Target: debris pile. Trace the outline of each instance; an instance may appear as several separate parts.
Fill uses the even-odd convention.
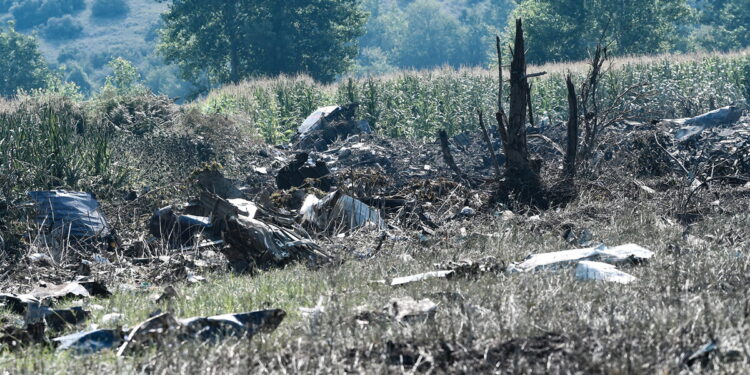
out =
[[[372,133],[368,123],[356,119],[357,104],[319,108],[304,121],[290,144],[264,150],[253,156],[252,173],[237,180],[226,178],[219,167],[209,166],[192,174],[193,189],[177,203],[155,209],[147,224],[150,235],[120,243],[92,194],[61,191],[29,192],[35,211],[34,220],[42,229],[44,241],[69,239],[91,251],[76,251],[75,281],[42,286],[27,293],[0,293],[0,303],[16,314],[23,315],[25,327],[6,328],[0,341],[16,348],[31,343],[49,343],[45,330],[56,332],[81,325],[92,314],[81,306],[56,308],[58,300],[107,297],[110,293],[95,277],[103,273],[101,266],[117,262],[114,272],[138,272],[140,266],[154,265],[147,277],[154,282],[202,281],[196,270],[215,266],[248,273],[299,263],[315,268],[338,263],[346,255],[332,251],[329,242],[361,233],[377,236],[378,245],[368,256],[377,254],[384,241],[415,234],[422,244],[429,244],[443,225],[492,215],[503,221],[517,220],[514,212],[490,204],[505,157],[488,151],[502,149],[496,130],[487,131],[484,138],[477,133],[462,133],[449,139],[445,132],[426,146],[415,147],[412,141],[382,138]],[[191,341],[212,342],[224,337],[245,337],[276,328],[286,316],[284,310],[266,310],[247,313],[178,319],[170,313],[157,313],[131,329],[96,329],[54,338],[51,342],[59,349],[88,354],[109,348],[124,356],[148,348]],[[638,278],[617,268],[646,263],[655,253],[634,243],[613,247],[599,246],[531,255],[521,262],[508,265],[492,257],[439,263],[422,273],[373,281],[386,287],[402,287],[409,284],[517,273],[573,269],[575,278],[629,284]],[[710,164],[715,172],[733,176],[750,173],[750,121],[732,106],[689,119],[665,120],[647,130],[655,135],[656,145],[684,171],[700,170]],[[364,323],[377,319],[401,322],[432,317],[439,306],[431,300],[402,297],[375,311],[362,311],[355,319]],[[539,134],[528,142],[531,149],[542,157],[560,154],[559,138]],[[569,228],[563,237],[574,246],[591,246],[593,238],[588,228],[579,233]],[[39,252],[31,256],[33,262],[59,263],[64,246],[48,246],[58,250],[49,255]],[[653,195],[656,191],[636,179],[635,183],[643,193]],[[324,310],[321,304],[305,313],[318,317]],[[121,322],[123,315],[110,312],[106,321]],[[159,303],[174,297],[175,293],[159,296]]]

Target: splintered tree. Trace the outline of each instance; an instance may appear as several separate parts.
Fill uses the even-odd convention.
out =
[[[528,150],[526,128],[526,116],[530,97],[529,92],[528,77],[526,72],[525,51],[522,22],[519,18],[516,22],[515,44],[511,47],[512,57],[510,72],[510,92],[509,111],[506,117],[502,105],[502,65],[499,38],[497,43],[500,73],[499,109],[496,116],[506,159],[506,166],[505,177],[510,192],[515,193],[520,200],[537,205],[544,205],[546,200],[543,185],[538,172],[533,169]]]
[[[578,103],[574,86],[569,75],[567,79],[569,110],[567,149],[564,162],[564,182],[550,190],[546,189],[537,169],[531,159],[528,147],[526,129],[527,113],[532,116],[529,78],[544,75],[544,72],[527,74],[522,20],[517,19],[514,45],[511,48],[509,111],[506,116],[502,102],[503,90],[502,58],[500,41],[497,37],[497,46],[499,74],[498,110],[496,117],[506,159],[505,181],[500,193],[512,194],[522,203],[544,208],[551,203],[562,203],[576,196],[573,180],[576,174],[576,169],[578,146]]]

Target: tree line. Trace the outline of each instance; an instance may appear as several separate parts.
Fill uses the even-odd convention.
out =
[[[402,69],[422,69],[440,66],[486,66],[492,62],[494,35],[508,35],[512,19],[524,18],[530,48],[526,57],[530,63],[582,60],[598,44],[607,45],[610,52],[619,55],[738,49],[750,46],[750,0],[416,0],[194,0],[172,0],[161,21],[156,48],[162,59],[178,68],[181,77],[203,90],[253,77],[306,74],[322,82],[330,82],[347,73],[379,74]],[[0,71],[6,72],[0,80],[0,96],[11,96],[19,89],[27,90],[43,86],[55,72],[46,66],[33,36],[19,34],[12,23],[0,28]],[[0,6],[18,12],[27,8],[43,9],[48,0],[0,0]],[[66,1],[68,8],[80,9],[80,1]]]

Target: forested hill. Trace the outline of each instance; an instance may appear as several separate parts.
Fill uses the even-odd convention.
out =
[[[522,17],[526,20],[530,48],[528,58],[533,63],[579,60],[586,57],[593,46],[603,40],[614,54],[644,54],[709,50],[728,50],[744,48],[750,44],[750,0],[635,0],[623,2],[594,0],[360,0],[362,27],[349,30],[357,51],[352,58],[343,55],[341,64],[326,74],[327,79],[348,74],[364,75],[389,73],[402,69],[425,69],[440,66],[488,66],[494,58],[494,35],[506,33],[509,18]],[[159,14],[169,9],[169,1],[145,0],[0,0],[0,21],[4,28],[7,21],[15,21],[15,30],[27,35],[36,35],[47,63],[67,81],[75,82],[86,95],[101,88],[111,70],[106,64],[117,56],[133,63],[151,91],[175,96],[182,96],[210,86],[166,63],[163,56],[156,52],[160,29],[164,24]],[[297,74],[301,69],[277,72],[248,68],[244,76],[271,75],[278,73]],[[193,10],[197,12],[225,1],[199,1]],[[284,3],[289,8],[306,5],[304,0]],[[331,0],[331,4],[345,4],[349,6],[356,1]],[[204,80],[207,73],[194,74]],[[319,79],[314,72],[301,71]]]

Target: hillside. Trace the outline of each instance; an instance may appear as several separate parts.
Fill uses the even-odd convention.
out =
[[[38,11],[38,15],[30,11],[30,18],[39,25],[25,27],[17,22],[17,29],[25,33],[35,33],[39,38],[41,50],[49,63],[54,67],[64,68],[66,78],[77,83],[87,92],[95,90],[104,83],[104,77],[111,73],[106,64],[115,57],[123,57],[134,63],[142,74],[148,86],[155,92],[159,92],[174,96],[179,96],[185,93],[186,87],[176,76],[174,69],[166,67],[154,51],[160,14],[167,9],[168,3],[149,0],[130,0],[126,2],[128,11],[105,16],[93,16],[92,8],[96,0],[81,1],[83,9],[67,13]],[[48,15],[54,15],[49,19],[70,17],[74,26],[65,28],[48,34],[45,29]],[[9,8],[8,12],[0,13],[0,22],[7,22],[14,19]],[[76,25],[80,27],[80,31],[75,31]]]

